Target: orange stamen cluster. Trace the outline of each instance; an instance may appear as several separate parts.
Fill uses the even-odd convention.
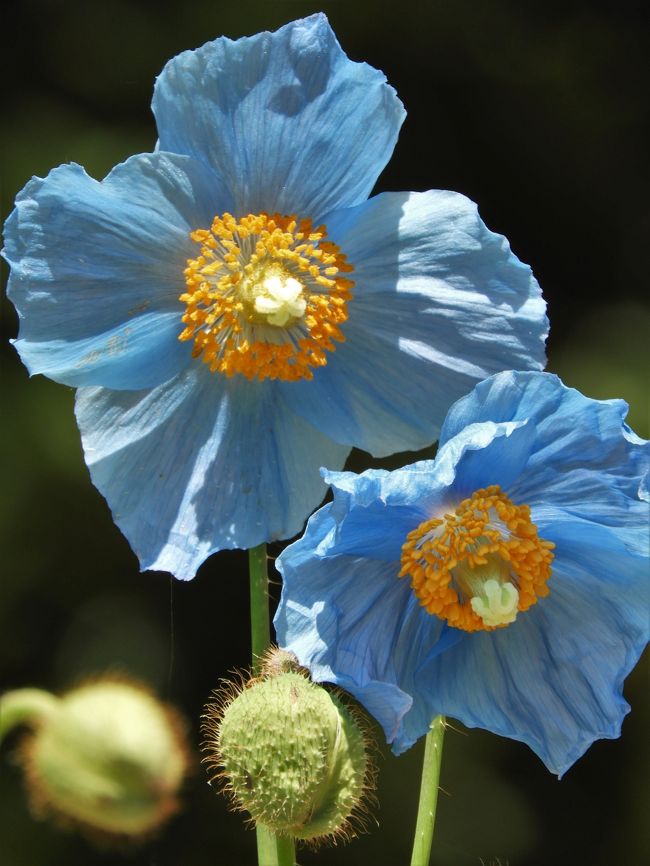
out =
[[[281,379],[287,381],[313,378],[312,369],[327,364],[326,352],[335,350],[334,341],[345,340],[339,326],[348,319],[347,303],[351,298],[352,281],[340,275],[354,270],[337,245],[326,240],[326,226],[313,228],[311,220],[276,214],[249,215],[237,220],[228,213],[215,217],[210,229],[198,229],[190,237],[201,246],[199,257],[188,261],[185,277],[187,289],[179,298],[188,306],[181,320],[187,325],[179,340],[194,340],[193,357],[200,357],[212,370],[230,376],[241,374],[248,379]],[[269,277],[279,283],[288,280],[301,283],[304,314],[292,318],[281,327],[269,323],[255,303]]]
[[[467,592],[463,590],[462,571],[489,564],[488,558],[500,557],[510,574],[510,580],[519,591],[518,610],[525,611],[548,593],[547,581],[550,577],[554,543],[539,538],[536,526],[530,519],[530,508],[526,505],[515,505],[497,485],[476,491],[458,505],[454,512],[424,522],[409,534],[402,550],[400,577],[409,576],[414,593],[426,611],[447,621],[450,626],[468,631],[491,630],[473,610]]]

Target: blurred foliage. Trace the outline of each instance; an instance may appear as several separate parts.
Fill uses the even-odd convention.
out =
[[[642,124],[647,91],[641,2],[462,0],[401,4],[382,2],[212,2],[27,0],[6,10],[2,44],[9,81],[3,103],[3,187],[5,213],[24,182],[64,161],[79,161],[97,178],[132,153],[153,148],[156,131],[148,108],[154,78],[170,56],[222,34],[237,38],[323,8],[348,55],[383,69],[410,111],[395,154],[377,189],[455,188],[476,200],[489,227],[506,234],[518,255],[533,266],[547,297],[552,324],[548,366],[592,397],[625,397],[631,405],[630,422],[640,435],[648,436],[647,348],[649,328],[645,248],[649,225],[641,188],[647,172]],[[147,680],[194,721],[197,752],[200,709],[221,676],[248,662],[247,587],[244,554],[228,551],[211,558],[188,585],[156,572],[139,576],[136,561],[86,474],[72,412],[73,392],[39,377],[30,381],[6,340],[1,347],[3,402],[3,496],[0,527],[5,572],[0,590],[0,680],[2,689],[32,684],[57,691],[89,673],[117,667]],[[596,743],[559,784],[523,745],[457,726],[446,739],[434,864],[589,864],[640,863],[650,859],[644,847],[645,772],[648,765],[646,665],[630,676],[625,690],[634,709],[619,741]],[[185,811],[144,849],[122,852],[94,850],[83,840],[30,820],[12,759],[13,738],[0,763],[0,837],[6,866],[88,866],[123,862],[139,866],[205,866],[254,863],[254,837],[210,790],[200,765],[187,787]],[[301,864],[399,863],[407,861],[416,803],[422,743],[397,760],[385,752],[380,765],[378,829],[348,846],[300,855]],[[4,303],[3,337],[15,336],[17,324],[12,306]],[[356,452],[351,461],[357,469],[369,464],[367,456]]]

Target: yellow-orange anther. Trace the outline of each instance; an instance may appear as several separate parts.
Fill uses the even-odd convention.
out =
[[[336,244],[326,240],[325,226],[314,228],[310,219],[279,215],[251,214],[238,220],[228,213],[215,217],[210,229],[198,229],[190,237],[201,246],[199,257],[188,261],[185,276],[187,291],[179,297],[186,307],[182,320],[186,326],[178,339],[194,341],[193,355],[209,365],[211,371],[231,376],[239,373],[249,379],[281,379],[287,381],[313,378],[313,369],[327,364],[327,353],[335,350],[334,341],[344,341],[340,327],[348,317],[347,306],[354,283],[341,275],[354,270]]]
[[[493,595],[496,580],[503,587],[514,586],[518,594],[517,611],[525,611],[549,592],[547,582],[551,575],[554,543],[539,538],[536,525],[531,521],[529,506],[514,504],[497,484],[474,492],[472,496],[460,502],[454,512],[424,522],[409,534],[402,548],[400,577],[408,576],[415,595],[427,611],[447,621],[450,626],[468,631],[491,630],[508,624],[487,625],[474,608],[482,609],[484,605],[472,604],[472,599],[480,598],[480,587],[489,582],[489,595]]]

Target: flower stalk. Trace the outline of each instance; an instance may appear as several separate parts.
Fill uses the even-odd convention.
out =
[[[0,741],[13,728],[22,724],[36,724],[53,714],[59,699],[43,690],[34,688],[24,688],[8,692],[0,698]]]
[[[251,646],[253,674],[259,673],[262,657],[270,645],[270,623],[268,589],[267,555],[266,544],[262,544],[248,550],[250,587]]]
[[[263,656],[270,645],[270,617],[268,587],[267,552],[266,545],[264,543],[248,550],[250,597],[251,640],[252,669],[254,674],[259,673]],[[265,826],[258,823],[256,829],[258,864],[262,866],[295,866],[295,846],[292,838],[277,836]]]
[[[433,721],[426,737],[417,820],[410,866],[428,866],[430,858],[435,822],[445,722],[444,716],[437,716]]]
[[[276,836],[277,848],[277,856],[278,866],[295,866],[295,846],[293,838],[289,836]]]

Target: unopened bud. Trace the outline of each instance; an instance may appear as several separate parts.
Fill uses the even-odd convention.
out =
[[[261,676],[241,688],[232,687],[225,693],[216,693],[218,703],[208,705],[205,720],[207,762],[218,774],[235,807],[249,812],[254,821],[279,834],[314,841],[352,836],[362,821],[365,798],[369,791],[373,770],[369,756],[366,734],[354,715],[336,695],[311,682],[282,651],[276,651],[265,661]]]
[[[157,700],[145,687],[125,679],[104,678],[81,685],[59,698],[48,695],[47,711],[35,713],[30,719],[25,711],[19,721],[30,723],[33,729],[22,744],[21,754],[30,801],[36,814],[52,815],[64,823],[84,829],[92,835],[120,839],[135,839],[148,835],[178,809],[177,793],[188,767],[188,753],[180,721],[175,712]],[[2,702],[18,718],[15,706],[21,702],[21,695],[34,694],[34,690],[23,690],[5,695]]]

